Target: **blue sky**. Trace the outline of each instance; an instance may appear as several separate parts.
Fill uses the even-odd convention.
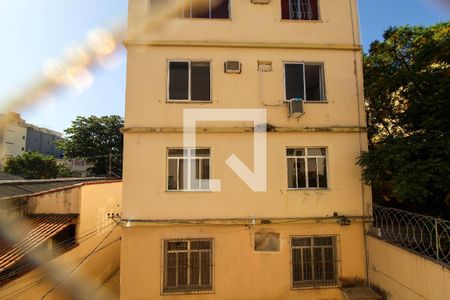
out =
[[[42,72],[42,68],[47,60],[61,56],[67,46],[76,41],[83,41],[88,31],[94,28],[106,27],[126,17],[127,9],[127,0],[0,0],[0,31],[2,47],[0,47],[0,101],[5,101],[12,93],[25,87]],[[62,131],[70,125],[72,120],[78,116],[124,114],[126,51],[122,49],[117,57],[116,68],[112,70],[99,70],[94,72],[94,81],[90,88],[81,93],[70,91],[60,92],[42,104],[20,111],[27,122],[52,129]],[[449,19],[450,11],[435,3],[436,0],[359,0],[361,30],[365,51],[373,40],[382,38],[382,33],[388,26],[401,25],[428,25]]]

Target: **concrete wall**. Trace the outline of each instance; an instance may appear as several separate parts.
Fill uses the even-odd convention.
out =
[[[80,214],[80,197],[81,187],[74,187],[72,188],[66,189],[49,193],[41,194],[43,195],[33,196],[28,198],[27,213],[32,214]]]
[[[6,124],[3,130],[1,148],[0,150],[1,152],[2,165],[3,167],[9,157],[17,156],[25,152],[25,143],[27,134],[27,130],[24,126],[13,124]]]
[[[361,223],[355,223],[350,226],[343,227],[333,223],[317,223],[315,224],[296,224],[244,226],[175,226],[135,227],[125,228],[122,243],[122,252],[127,254],[121,257],[121,274],[122,278],[121,299],[126,300],[151,299],[183,299],[187,297],[194,299],[256,299],[260,300],[269,299],[303,299],[307,300],[316,299],[343,299],[340,288],[295,290],[291,288],[290,243],[290,236],[297,235],[309,235],[334,234],[338,235],[338,273],[341,281],[360,279],[365,279],[364,260],[363,228]],[[185,296],[181,295],[161,295],[162,251],[162,240],[179,238],[213,238],[213,264],[214,292],[209,294]],[[280,233],[280,251],[268,253],[254,252],[252,235],[259,230],[264,230]]]
[[[122,182],[114,183],[90,184],[82,186],[77,193],[80,198],[79,215],[79,222],[77,226],[77,235],[79,240],[89,232],[94,232],[91,238],[80,242],[78,246],[52,260],[52,264],[56,265],[59,272],[64,276],[74,269],[81,259],[90,253],[111,230],[115,225],[114,221],[108,220],[107,213],[119,213],[122,194]],[[90,257],[70,278],[77,277],[85,282],[84,286],[92,292],[118,271],[120,259],[120,241],[121,229],[119,225],[99,248],[99,252]],[[40,270],[36,269],[0,288],[0,299],[39,299],[54,286]],[[46,299],[71,299],[62,293],[60,288],[50,294]],[[114,299],[111,295],[108,299]]]
[[[420,300],[424,299],[435,300],[445,300],[450,299],[450,269],[423,257],[401,248],[385,242],[374,237],[368,236],[369,278],[372,285],[385,295],[385,299],[390,300]]]

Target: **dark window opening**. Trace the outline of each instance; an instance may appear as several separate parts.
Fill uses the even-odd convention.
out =
[[[182,7],[177,15],[182,18],[189,18],[224,19],[229,19],[230,13],[230,0],[186,0],[183,7]],[[170,3],[170,0],[151,0],[150,5],[150,10],[152,14],[162,8],[164,4]]]
[[[209,101],[210,99],[210,62],[169,62],[169,100],[200,101]]]
[[[282,19],[293,20],[319,20],[318,7],[318,0],[281,0]]]
[[[285,100],[289,100],[295,98],[299,98],[308,101],[321,101],[325,100],[324,78],[323,71],[323,64],[305,63],[285,63]]]
[[[67,250],[71,248],[76,245],[76,224],[72,224],[66,227],[66,228],[55,235],[52,239],[52,248],[54,249],[58,249],[58,251],[62,251]]]
[[[288,189],[319,188],[328,188],[327,171],[327,157],[326,148],[288,148],[287,153]]]

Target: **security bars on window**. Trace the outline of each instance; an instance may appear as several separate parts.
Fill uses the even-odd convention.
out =
[[[323,286],[333,286],[338,285],[336,248],[336,237],[332,236],[314,236],[310,237],[291,237],[292,273],[292,283],[294,288],[301,288]]]
[[[202,191],[209,190],[210,168],[210,149],[168,149],[168,174],[167,189],[170,191]]]
[[[288,189],[311,189],[326,188],[328,187],[327,178],[327,167],[326,148],[290,148],[286,149],[288,173]]]
[[[212,279],[213,269],[212,258],[213,252],[211,239],[191,239],[189,240],[172,240],[164,241],[164,276],[163,293],[169,293],[203,291],[212,291]]]
[[[314,14],[311,1],[318,1],[316,0],[289,0],[289,15],[290,19],[295,20],[313,20],[318,18],[314,15]]]

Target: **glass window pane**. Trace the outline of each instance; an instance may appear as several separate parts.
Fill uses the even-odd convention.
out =
[[[202,186],[200,187],[204,190],[208,190],[209,188],[210,170],[210,165],[209,167],[210,162],[209,159],[202,159],[201,172],[201,179],[203,180],[201,184]]]
[[[211,248],[211,241],[207,240],[200,240],[198,241],[191,241],[191,250],[210,250]]]
[[[295,151],[295,155],[298,156],[305,156],[305,149],[303,148],[296,148]]]
[[[308,157],[309,156],[325,156],[326,154],[326,148],[307,148]]]
[[[168,151],[168,155],[171,157],[181,157],[185,155],[185,153],[183,149],[169,149]]]
[[[200,182],[199,181],[200,163],[199,159],[191,159],[190,162],[190,172],[191,172],[190,176],[191,186],[190,188],[196,190],[198,190],[200,186],[199,187]]]
[[[194,153],[195,153],[194,155],[198,157],[209,157],[210,155],[210,149],[195,149]]]
[[[169,253],[167,254],[166,269],[166,286],[169,287],[174,287],[177,285],[176,282],[176,270],[177,272],[176,265],[176,260],[177,254],[175,253]]]
[[[324,267],[323,262],[322,248],[315,248],[313,249],[314,253],[314,280],[319,280],[317,281],[323,280],[324,277],[323,268]]]
[[[297,188],[296,168],[295,158],[289,158],[287,159],[288,175],[288,188]]]
[[[193,285],[200,285],[200,253],[198,252],[191,252],[190,255],[190,284]]]
[[[292,249],[292,261],[293,281],[296,282],[301,281],[302,279],[302,274],[301,255],[301,249]]]
[[[188,100],[189,71],[189,66],[188,62],[170,62],[169,79],[169,100]]]
[[[206,286],[210,286],[211,284],[211,252],[207,251],[205,252],[201,252],[201,285]]]
[[[305,65],[305,72],[306,94],[306,100],[312,101],[315,100],[323,100],[322,83],[322,65]]]
[[[319,183],[319,187],[326,188],[327,186],[327,175],[326,158],[319,158],[317,159],[318,169]]]
[[[170,241],[172,242],[167,242],[167,249],[170,250],[187,250],[187,242],[185,241]]]
[[[188,271],[188,253],[186,252],[179,252],[178,254],[177,252],[178,258],[178,282],[177,282],[179,286],[184,286],[188,285],[188,275],[187,277]]]
[[[292,245],[295,246],[311,246],[311,238],[296,238],[292,239]]]
[[[312,280],[313,278],[313,265],[311,252],[311,248],[304,248],[302,252],[303,252],[303,280]]]
[[[194,100],[203,101],[210,100],[210,62],[191,62],[191,100],[196,101]]]
[[[317,178],[317,168],[316,159],[314,158],[308,158],[308,186],[311,188],[316,188],[318,187]]]
[[[168,164],[168,190],[176,190],[177,188],[177,181],[178,183],[177,176],[177,172],[178,160],[176,159],[169,159]]]
[[[229,17],[229,0],[211,0],[211,18],[217,18],[228,19]]]
[[[304,87],[303,72],[304,64],[285,64],[285,84],[286,100],[291,100],[289,99],[298,98],[305,99],[304,92]]]
[[[185,176],[188,174],[186,174],[188,169],[187,166],[188,160],[186,159],[179,159],[179,167],[178,178],[179,190],[183,190],[188,189],[188,176]]]
[[[294,149],[291,148],[286,150],[286,155],[289,156],[293,156],[294,154]]]
[[[305,188],[306,186],[306,179],[305,160],[302,158],[298,158],[296,159],[297,163],[297,187],[300,188]]]
[[[209,0],[191,0],[192,2],[192,18],[209,18]]]

